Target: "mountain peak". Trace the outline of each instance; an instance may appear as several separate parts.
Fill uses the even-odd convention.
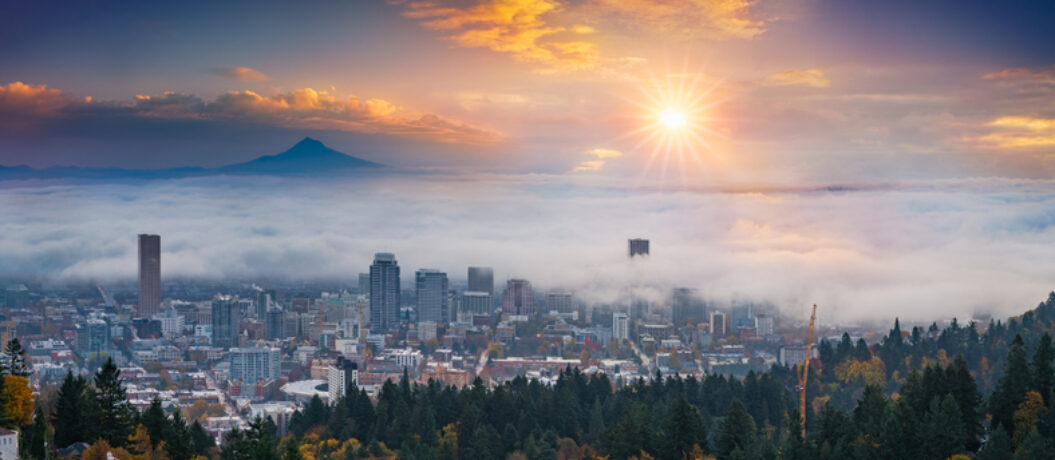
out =
[[[354,157],[329,148],[320,141],[309,137],[305,137],[288,150],[277,155],[263,156],[249,162],[219,168],[222,172],[233,173],[266,174],[285,174],[330,173],[336,171],[378,167],[382,165]]]

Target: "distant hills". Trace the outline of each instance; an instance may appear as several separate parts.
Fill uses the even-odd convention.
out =
[[[55,166],[41,169],[37,169],[26,166],[0,166],[0,180],[57,179],[117,179],[130,178],[147,179],[174,178],[217,175],[267,175],[272,176],[333,175],[365,170],[384,168],[385,166],[342,153],[326,147],[321,141],[306,137],[286,151],[276,155],[265,155],[250,161],[214,168],[189,167],[151,170],[133,170],[117,168],[86,168],[66,166]]]

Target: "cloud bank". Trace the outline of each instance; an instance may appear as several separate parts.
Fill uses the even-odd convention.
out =
[[[972,181],[852,190],[717,191],[661,190],[603,181],[595,177],[522,175],[514,176],[411,175],[340,181],[304,182],[266,178],[189,179],[132,184],[81,184],[27,185],[0,184],[0,215],[19,217],[0,221],[0,277],[35,276],[61,279],[130,280],[135,278],[135,234],[147,232],[162,234],[163,277],[269,277],[346,280],[351,287],[377,251],[394,252],[406,275],[421,267],[441,268],[460,281],[469,265],[493,265],[498,283],[510,277],[526,277],[540,290],[567,288],[592,305],[623,305],[632,286],[645,286],[659,301],[675,286],[696,287],[708,298],[722,303],[734,298],[770,302],[793,313],[811,303],[821,304],[826,323],[843,323],[869,319],[927,321],[943,318],[1017,314],[1055,287],[1055,189],[1050,181]],[[649,259],[627,260],[625,244],[628,237],[648,237],[653,243]]]

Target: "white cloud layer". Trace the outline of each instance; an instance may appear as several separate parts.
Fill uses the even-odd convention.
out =
[[[1051,182],[972,181],[861,191],[754,193],[657,191],[569,176],[493,176],[408,175],[380,178],[359,177],[322,183],[272,178],[205,178],[125,184],[0,185],[0,267],[0,277],[32,276],[91,280],[135,279],[136,234],[146,232],[162,234],[163,277],[278,277],[344,279],[352,286],[378,251],[395,252],[406,277],[423,267],[443,269],[454,279],[464,279],[467,265],[494,265],[497,282],[513,276],[527,277],[538,289],[569,288],[591,304],[623,303],[629,286],[646,285],[663,294],[676,285],[699,288],[706,297],[723,303],[735,297],[766,301],[794,312],[811,302],[821,304],[827,321],[889,320],[896,315],[911,321],[1021,313],[1055,288],[1055,188]],[[625,244],[630,236],[652,239],[652,256],[646,260],[627,260]]]

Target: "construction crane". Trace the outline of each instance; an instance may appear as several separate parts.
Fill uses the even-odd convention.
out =
[[[812,355],[812,347],[814,339],[814,334],[817,305],[815,303],[812,308],[805,351],[806,351],[805,359],[798,377],[799,377],[800,409],[802,435],[805,439],[806,433],[807,382],[808,383],[809,368]]]

